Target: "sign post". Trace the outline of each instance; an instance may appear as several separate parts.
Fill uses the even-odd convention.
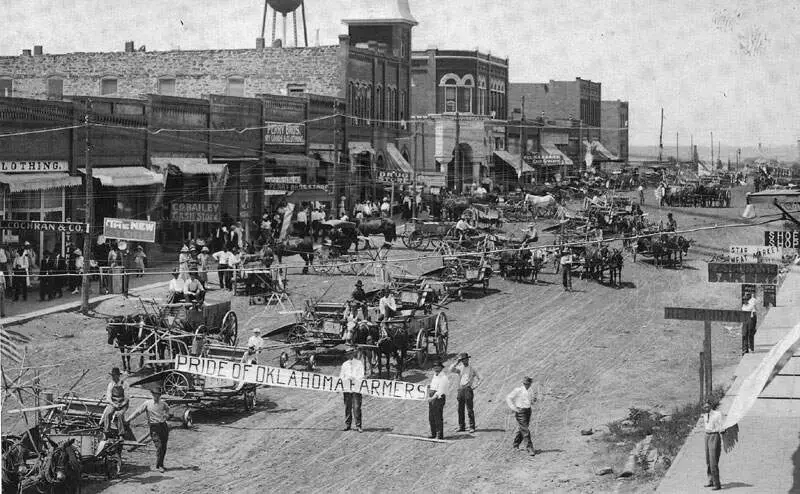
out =
[[[710,396],[713,388],[712,371],[711,326],[711,321],[726,322],[737,322],[742,323],[748,321],[751,313],[739,310],[719,309],[685,308],[680,307],[665,307],[665,319],[697,321],[704,321],[704,330],[703,355],[704,361],[702,367],[704,370],[702,382],[705,397]]]

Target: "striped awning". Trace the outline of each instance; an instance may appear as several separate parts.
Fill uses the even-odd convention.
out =
[[[159,184],[164,184],[164,176],[160,174],[143,167],[137,166],[130,166],[128,167],[114,167],[92,168],[92,174],[93,178],[98,178],[103,186],[110,187],[143,186]],[[86,175],[86,170],[82,168],[80,172]]]
[[[56,189],[54,188],[79,186],[83,183],[81,177],[77,176],[71,176],[67,173],[17,173],[13,174],[0,174],[0,183],[7,184],[11,193],[17,192],[43,190]]]
[[[559,149],[553,144],[543,144],[542,149],[548,154],[552,156],[559,156],[561,159],[561,164],[569,165],[573,165],[573,161]]]
[[[533,172],[536,170],[522,160],[521,157],[513,155],[509,152],[504,150],[495,150],[494,153],[495,156],[516,170],[519,177],[522,173]]]
[[[415,169],[411,166],[394,144],[386,143],[386,148],[389,159],[397,170],[413,174]]]
[[[171,166],[178,170],[185,175],[221,175],[227,165],[226,163],[208,163],[206,158],[167,157],[151,157],[152,164],[157,168],[162,170]]]

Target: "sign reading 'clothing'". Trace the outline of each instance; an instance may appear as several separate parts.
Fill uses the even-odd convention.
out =
[[[156,222],[140,220],[108,218],[104,218],[104,222],[103,235],[107,238],[122,240],[149,242],[155,242]]]
[[[66,222],[38,221],[16,220],[0,220],[0,229],[38,231],[73,233],[84,233],[87,231],[86,224],[82,223]]]
[[[0,173],[27,173],[34,172],[38,173],[57,172],[68,172],[69,170],[68,161],[0,161]]]
[[[424,384],[368,378],[352,381],[338,377],[284,368],[242,363],[221,359],[193,357],[185,355],[177,355],[174,370],[212,378],[229,380],[231,385],[242,382],[288,388],[339,393],[345,392],[362,394],[380,398],[423,401],[428,398],[428,386]]]
[[[264,130],[265,140],[265,144],[296,145],[305,145],[305,141],[304,124],[274,123],[267,123]]]
[[[172,221],[177,222],[202,223],[217,223],[221,222],[221,204],[218,202],[172,202],[170,217]]]

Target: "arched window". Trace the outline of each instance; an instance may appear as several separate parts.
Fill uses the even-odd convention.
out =
[[[365,116],[371,124],[373,121],[373,106],[372,89],[372,85],[367,85],[365,90],[366,94],[365,105]]]
[[[456,112],[458,108],[457,104],[458,98],[458,87],[461,83],[460,78],[454,74],[446,74],[440,81],[442,107],[442,112],[447,113],[452,113]]]
[[[487,114],[486,106],[487,102],[487,87],[486,78],[483,76],[479,76],[478,81],[478,102],[476,112],[478,114],[483,115]]]
[[[399,97],[399,120],[405,120],[407,102],[406,91],[401,89]]]
[[[384,109],[383,100],[384,102],[383,96],[382,85],[376,86],[375,101],[376,102],[375,115],[376,120],[378,120],[378,125],[381,126],[384,124],[380,121],[384,119],[384,114],[383,107]]]
[[[468,74],[463,77],[458,92],[458,104],[459,112],[466,113],[472,113],[472,102],[474,86],[474,80],[472,75]]]

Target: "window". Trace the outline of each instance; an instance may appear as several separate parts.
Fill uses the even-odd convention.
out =
[[[375,118],[380,121],[384,119],[383,108],[383,97],[382,86],[378,85],[376,88],[376,97],[375,99],[376,103],[376,107]],[[383,125],[383,122],[378,122],[378,125]]]
[[[158,94],[171,96],[176,94],[176,80],[173,78],[162,78],[158,80]]]
[[[459,112],[466,113],[472,113],[472,99],[473,95],[474,81],[471,75],[466,75],[462,80],[461,85],[458,90],[458,104]]]
[[[12,79],[8,78],[0,78],[0,96],[7,97],[12,97],[13,89],[13,83]]]
[[[486,100],[486,95],[487,89],[486,82],[486,78],[481,75],[478,79],[478,100],[476,113],[481,115],[485,115],[487,113],[486,108],[487,101]]]
[[[227,96],[233,96],[244,97],[244,92],[245,80],[240,77],[230,77],[228,79]]]
[[[301,95],[306,92],[306,83],[294,83],[287,85],[287,94],[290,96]]]
[[[63,80],[59,78],[49,78],[47,81],[47,98],[50,100],[61,100],[63,96]]]
[[[447,74],[440,81],[442,105],[442,111],[446,113],[453,113],[457,111],[457,89],[461,82],[459,77],[454,74]]]
[[[116,78],[105,78],[101,80],[101,86],[100,91],[101,95],[116,95],[118,87],[118,82]]]

